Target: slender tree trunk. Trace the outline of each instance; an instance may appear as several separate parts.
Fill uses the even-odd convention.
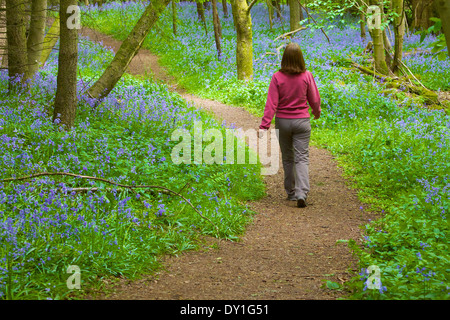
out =
[[[27,78],[32,79],[39,68],[40,64],[40,58],[42,53],[43,45],[45,34],[45,29],[47,13],[47,0],[33,0],[32,4],[30,26],[30,30],[27,41],[28,59],[28,69]]]
[[[289,7],[290,13],[290,31],[293,31],[299,28],[301,26],[299,25],[300,19],[300,6],[298,0],[288,0]]]
[[[1,64],[1,68],[3,68],[7,67],[7,44],[6,29],[5,2],[4,0],[0,0],[0,53],[0,57],[2,60]]]
[[[392,67],[391,69],[393,73],[398,75],[399,71],[399,66],[400,66],[403,54],[403,40],[405,32],[405,27],[404,4],[404,0],[393,0],[392,2],[393,12],[399,16],[395,17],[393,22],[394,28],[395,39],[394,50],[394,55]]]
[[[229,16],[228,8],[227,3],[227,1],[226,0],[222,0],[222,5],[224,14],[224,18],[228,18]]]
[[[221,30],[219,18],[217,8],[217,0],[212,0],[213,14],[213,20],[214,34],[217,52],[218,56],[218,61],[219,59],[220,61],[222,52],[221,51],[221,39],[222,35],[221,34]]]
[[[172,10],[173,30],[173,34],[176,35],[177,33],[177,11],[176,4],[174,0],[172,0]]]
[[[360,13],[360,20],[361,18],[360,25],[360,31],[361,37],[362,39],[366,39],[366,28],[365,17],[364,13]]]
[[[412,0],[412,10],[413,18],[411,28],[414,30],[425,30],[429,28],[433,23],[430,19],[433,15],[433,0]]]
[[[373,41],[374,51],[375,69],[379,74],[387,75],[389,72],[388,65],[387,67],[385,56],[385,49],[384,44],[383,33],[380,27],[374,27],[370,32]],[[379,6],[379,0],[371,0],[369,4]],[[380,9],[381,11],[381,6]]]
[[[272,0],[272,4],[275,9],[277,18],[281,18],[281,8],[279,0]]]
[[[208,34],[207,29],[207,25],[205,16],[204,11],[205,10],[203,4],[201,2],[197,1],[196,3],[197,7],[197,11],[198,17],[202,22],[203,23],[206,35]]]
[[[252,24],[251,17],[246,0],[235,0],[232,3],[233,16],[236,28],[237,36],[236,56],[237,70],[237,75],[239,80],[251,80],[253,77],[253,56],[252,33]]]
[[[391,66],[393,58],[391,55],[392,47],[391,43],[387,35],[387,31],[386,31],[389,26],[386,26],[382,31],[384,47],[385,49],[385,57],[388,68]],[[386,0],[382,0],[378,3],[381,9],[381,18],[383,22],[385,20],[384,7],[384,5]],[[392,0],[388,0],[387,3],[389,8],[389,12],[391,11],[392,5]]]
[[[274,10],[272,3],[272,0],[266,0],[266,4],[268,9],[269,22],[270,28],[271,31],[273,28]]]
[[[77,0],[60,0],[60,11],[59,13],[61,21],[60,36],[60,46],[58,60],[57,88],[56,92],[54,108],[53,121],[60,119],[59,125],[64,125],[66,130],[70,130],[74,125],[76,116],[77,96],[77,73],[78,51],[78,30],[73,27],[69,28],[67,22],[72,13],[67,13],[67,8],[72,5],[77,5]]]
[[[43,41],[43,50],[40,57],[40,66],[44,66],[46,62],[51,53],[59,38],[60,32],[60,21],[59,17],[56,17],[52,25],[45,36],[44,40]]]
[[[100,100],[108,95],[123,75],[132,59],[141,47],[150,30],[156,22],[161,14],[167,6],[170,0],[161,0],[157,2],[150,2],[145,11],[127,38],[120,47],[113,60],[95,84],[88,90],[91,97]]]
[[[218,13],[217,0],[213,0],[215,1],[211,1],[213,10],[213,23],[217,25],[213,28],[217,28],[217,35],[218,33],[220,40],[222,37],[222,29],[221,24]]]
[[[22,80],[24,82],[27,71],[27,61],[26,38],[26,31],[25,20],[24,3],[16,0],[6,0],[6,16],[7,26],[8,58],[8,73],[9,77],[22,76]],[[14,85],[10,79],[9,88],[13,89]]]
[[[442,23],[442,28],[445,36],[449,58],[450,56],[450,0],[436,0],[435,3],[438,12]]]

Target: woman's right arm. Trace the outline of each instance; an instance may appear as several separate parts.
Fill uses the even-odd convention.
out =
[[[307,93],[307,98],[308,102],[312,109],[312,112],[314,116],[314,120],[320,118],[321,112],[321,105],[320,107],[321,102],[320,95],[315,81],[313,75],[309,72],[310,77],[309,77]]]

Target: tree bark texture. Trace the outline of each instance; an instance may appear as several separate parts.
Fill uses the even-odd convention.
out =
[[[28,69],[27,78],[32,79],[39,68],[40,64],[40,58],[42,53],[45,34],[45,29],[47,13],[47,0],[33,0],[31,10],[30,29],[27,41]]]
[[[213,14],[213,20],[214,34],[217,52],[218,58],[220,61],[222,52],[221,51],[221,39],[222,35],[221,33],[221,29],[217,8],[217,0],[212,0]]]
[[[224,18],[228,18],[229,16],[228,8],[227,3],[227,1],[226,0],[222,0],[222,5],[224,14]]]
[[[446,41],[448,53],[449,57],[450,55],[450,0],[435,0],[435,2],[436,8],[439,13],[440,18],[442,23],[442,29],[444,33]]]
[[[177,13],[176,2],[173,0],[172,1],[172,14],[173,34],[176,35],[177,33]]]
[[[207,25],[205,16],[204,12],[205,10],[203,4],[201,2],[197,1],[196,3],[197,7],[197,11],[198,19],[201,20],[204,26],[205,31],[206,35],[208,34],[207,29]]]
[[[27,72],[27,62],[26,35],[25,15],[24,4],[21,0],[6,0],[6,19],[7,23],[8,63],[8,73],[9,77],[22,76],[22,80],[24,80]],[[11,90],[13,86],[12,81],[9,82],[10,88]]]
[[[372,28],[370,31],[373,43],[374,51],[375,69],[378,73],[386,75],[390,72],[389,71],[385,58],[385,51],[383,35],[383,31],[379,28]],[[380,6],[380,11],[382,8],[380,5],[380,1],[376,0],[371,0],[369,5],[375,5]]]
[[[233,16],[236,28],[237,36],[236,56],[237,70],[237,75],[239,80],[251,80],[253,77],[253,56],[252,33],[252,24],[251,17],[246,0],[234,0],[232,4]]]
[[[67,22],[72,13],[67,13],[67,8],[71,5],[77,5],[77,0],[61,0],[59,13],[61,21],[60,34],[60,46],[58,60],[58,64],[57,87],[54,106],[53,121],[60,119],[59,125],[64,125],[66,130],[70,130],[73,126],[75,122],[77,101],[77,74],[78,52],[78,28],[70,27]]]
[[[301,9],[298,0],[288,0],[289,7],[290,13],[290,31],[293,31],[299,28],[301,26],[299,25],[300,19],[300,11]]]
[[[391,69],[394,74],[398,75],[401,62],[403,54],[403,42],[405,31],[405,25],[404,4],[404,0],[392,0],[392,9],[398,16],[394,17],[394,21],[393,22],[395,38],[394,49],[394,56],[392,65]]]

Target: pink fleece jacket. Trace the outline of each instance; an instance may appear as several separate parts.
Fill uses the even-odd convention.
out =
[[[310,118],[309,109],[310,105],[314,116],[319,116],[321,111],[320,102],[320,95],[316,84],[312,74],[308,71],[297,75],[288,74],[278,71],[272,77],[268,92],[268,96],[263,117],[261,122],[260,129],[268,129],[276,112],[276,117],[283,118]]]

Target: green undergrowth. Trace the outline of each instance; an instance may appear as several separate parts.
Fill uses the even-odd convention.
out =
[[[335,39],[331,47],[318,31],[305,32],[293,41],[315,44],[303,46],[305,59],[317,82],[322,100],[322,118],[312,122],[312,144],[329,150],[337,159],[366,209],[378,214],[379,218],[362,227],[362,239],[346,239],[350,249],[359,260],[359,273],[343,287],[349,299],[448,299],[450,278],[448,243],[449,233],[448,212],[450,208],[449,192],[450,176],[450,119],[442,110],[427,110],[421,102],[410,98],[406,95],[386,93],[384,84],[347,67],[348,58],[360,63],[364,46],[357,42],[350,29],[345,27],[329,30],[329,36]],[[270,64],[257,64],[256,60],[269,50],[273,51],[279,45],[270,40],[283,32],[281,25],[275,26],[275,30],[269,31],[266,24],[254,22],[255,80],[245,83],[235,80],[234,35],[232,21],[223,21],[223,48],[226,53],[222,62],[217,61],[212,38],[204,37],[204,29],[194,18],[195,10],[186,5],[180,11],[179,35],[175,38],[171,34],[171,14],[167,10],[155,29],[151,33],[143,45],[160,56],[162,63],[175,78],[192,93],[240,106],[259,116],[263,113],[270,75],[278,68],[276,58],[267,60]],[[425,63],[429,57],[421,56],[406,62],[422,81],[433,90],[448,90],[450,77],[447,69],[437,62]],[[120,39],[127,33],[119,25],[120,10],[113,9],[92,13],[95,24],[85,21],[91,26]],[[369,276],[366,271],[371,264],[379,267],[381,284],[376,290],[366,287]],[[127,24],[138,18],[136,13],[128,15]],[[107,22],[112,18],[117,24]]]
[[[217,238],[238,241],[255,214],[246,203],[261,198],[266,194],[259,164],[238,164],[174,163],[172,151],[180,142],[172,134],[178,129],[190,134],[185,142],[194,146],[194,121],[201,122],[205,131],[215,130],[225,136],[226,127],[204,112],[194,108],[165,85],[124,75],[107,99],[95,108],[85,94],[86,84],[93,83],[112,59],[112,53],[82,38],[79,47],[79,97],[75,127],[69,131],[61,130],[51,122],[57,72],[57,51],[56,49],[30,89],[11,93],[7,92],[8,82],[4,73],[0,82],[0,146],[1,154],[0,179],[23,176],[41,172],[65,172],[94,177],[129,186],[151,186],[133,190],[103,181],[60,176],[42,177],[20,181],[0,183],[0,299],[57,299],[80,298],[87,294],[102,290],[104,284],[119,278],[133,279],[159,269],[161,255],[177,255],[187,250],[199,249],[206,238]],[[69,289],[66,282],[69,276],[67,267],[76,264],[81,270],[81,291]],[[203,157],[216,154],[205,140],[200,146]],[[183,156],[195,157],[193,146],[190,152],[183,150]],[[251,152],[245,146],[246,155]],[[75,191],[71,188],[85,189]]]

